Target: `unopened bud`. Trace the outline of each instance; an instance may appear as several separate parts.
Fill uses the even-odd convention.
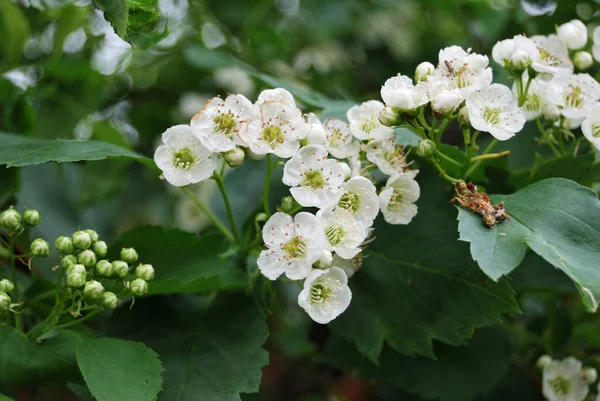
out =
[[[77,257],[77,259],[79,263],[87,268],[91,268],[92,267],[96,264],[97,260],[96,255],[93,251],[89,250],[83,250]]]
[[[435,67],[432,63],[428,62],[421,62],[417,67],[415,73],[415,81],[419,82],[420,81],[424,81],[426,80],[428,76],[432,75],[435,71]]]
[[[530,56],[526,51],[522,50],[517,50],[512,53],[510,60],[511,65],[515,70],[522,71],[528,68],[531,62]]]
[[[115,309],[117,305],[118,300],[116,295],[112,292],[105,292],[101,295],[99,300],[99,304],[105,308],[110,309]]]
[[[460,110],[458,116],[458,121],[460,126],[463,127],[470,127],[470,120],[469,113],[467,107],[463,106]]]
[[[78,264],[70,266],[67,270],[67,285],[71,287],[78,288],[84,285],[86,281],[87,273],[83,265]]]
[[[400,124],[398,120],[400,116],[400,111],[396,108],[389,106],[385,106],[379,113],[378,118],[381,123],[385,126],[395,126]]]
[[[46,241],[41,238],[36,238],[31,244],[31,252],[33,256],[40,257],[46,257],[49,255],[50,249],[50,245]]]
[[[146,294],[148,291],[148,284],[144,279],[140,278],[137,278],[130,282],[130,289],[133,294],[138,296],[142,296]]]
[[[553,121],[557,120],[561,115],[560,110],[556,105],[550,104],[548,104],[543,108],[542,113],[544,118],[549,121]]]
[[[539,357],[536,364],[538,368],[542,370],[548,365],[552,362],[552,358],[548,355],[543,355]]]
[[[75,249],[72,238],[63,236],[61,236],[56,239],[55,244],[55,248],[62,254],[69,254],[73,253]]]
[[[86,267],[80,264],[73,264],[67,268],[66,274],[68,275],[73,274],[86,274]]]
[[[315,267],[319,269],[325,269],[329,268],[332,264],[333,260],[333,255],[330,251],[326,250],[324,250],[322,255],[316,263],[315,261]]]
[[[34,226],[38,225],[41,221],[41,217],[40,213],[36,210],[26,210],[24,213],[23,219],[25,223],[29,226]]]
[[[120,256],[123,261],[130,264],[135,263],[138,259],[138,254],[134,248],[122,248],[121,253],[120,251]]]
[[[281,199],[281,203],[278,209],[280,211],[284,213],[288,213],[294,209],[296,203],[295,202],[292,196],[286,196]]]
[[[60,260],[61,260],[60,265],[63,269],[68,269],[69,267],[78,263],[77,257],[76,256],[71,254],[72,255],[66,255],[62,256]]]
[[[106,257],[108,249],[107,245],[105,241],[97,241],[92,245],[92,249],[98,258],[102,258]]]
[[[101,260],[96,263],[95,269],[95,273],[99,276],[104,277],[111,277],[113,274],[113,265],[107,260]]]
[[[579,51],[574,55],[574,59],[573,61],[576,68],[581,71],[584,71],[588,69],[593,65],[593,61],[594,61],[592,56],[589,52],[583,51]]]
[[[585,383],[590,384],[595,383],[598,377],[598,374],[596,369],[592,367],[584,367],[582,371],[583,379]]]
[[[0,314],[7,313],[10,309],[12,301],[9,295],[2,291],[0,291]]]
[[[0,292],[9,293],[13,291],[14,289],[14,284],[10,281],[7,279],[3,279],[1,280],[0,281]]]
[[[93,280],[91,280],[86,282],[83,290],[83,294],[86,298],[93,299],[99,299],[104,291],[104,288],[100,282]]]
[[[229,151],[224,154],[224,159],[229,166],[231,167],[235,167],[240,166],[243,162],[245,158],[245,153],[241,148],[237,147]]]
[[[347,180],[351,178],[352,174],[352,170],[348,164],[344,162],[340,162],[340,166],[341,166],[344,173],[345,180]]]
[[[437,146],[436,145],[432,140],[426,139],[422,139],[424,140],[419,141],[417,148],[417,154],[422,157],[428,157],[433,155],[435,151]]]
[[[76,248],[85,250],[89,248],[92,244],[92,240],[90,236],[90,234],[85,231],[78,231],[74,233],[72,238],[74,247]]]
[[[137,278],[140,278],[146,281],[151,281],[155,276],[155,271],[152,265],[148,264],[142,264],[138,266],[137,266],[135,270],[135,274]]]
[[[83,231],[85,231],[89,235],[92,242],[92,244],[98,241],[99,237],[98,233],[95,230],[87,229]]]
[[[21,216],[12,206],[7,210],[0,214],[0,226],[9,230],[17,230],[20,226],[21,220]]]
[[[121,260],[112,261],[113,275],[119,278],[124,278],[128,275],[129,271],[129,267],[127,263]]]

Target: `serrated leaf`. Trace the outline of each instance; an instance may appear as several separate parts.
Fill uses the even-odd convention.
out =
[[[362,268],[349,282],[354,296],[349,309],[331,324],[332,329],[340,335],[354,342],[360,352],[375,363],[385,342],[401,354],[434,357],[432,345],[433,339],[454,346],[463,345],[477,327],[488,326],[501,320],[503,314],[520,312],[511,288],[507,283],[495,283],[485,277],[470,258],[468,247],[457,242],[452,208],[444,196],[440,196],[443,190],[440,180],[422,175],[421,196],[417,203],[419,211],[415,219],[407,226],[393,226],[379,220],[376,224],[377,239],[367,251],[367,257]]]
[[[264,318],[249,298],[237,295],[228,299],[222,304],[215,305],[207,312],[193,299],[172,298],[156,297],[137,301],[131,313],[128,307],[119,309],[108,324],[111,335],[143,342],[158,353],[163,364],[163,390],[159,395],[159,401],[230,401],[239,400],[239,393],[257,392],[261,377],[261,370],[268,362],[268,354],[262,347],[268,335],[268,330]]]
[[[593,311],[597,309],[600,296],[600,278],[597,269],[600,258],[600,201],[594,192],[570,180],[559,178],[552,178],[535,183],[511,195],[497,195],[490,197],[495,204],[504,200],[506,209],[510,215],[510,219],[489,229],[481,223],[481,217],[459,208],[459,228],[461,240],[469,242],[472,256],[487,275],[494,279],[507,274],[520,264],[528,247],[554,266],[568,275],[575,283],[588,310]]]
[[[112,338],[89,339],[77,346],[77,362],[84,378],[91,392],[98,401],[121,401],[125,400],[148,401],[154,401],[161,388],[162,381],[161,376],[162,367],[157,354],[143,344],[139,343]]]
[[[88,160],[101,160],[110,157],[125,157],[130,158],[150,167],[156,168],[152,160],[132,151],[109,143],[97,141],[64,140],[60,139],[55,140],[41,139],[4,133],[0,133],[0,141],[2,145],[0,149],[0,165],[5,165],[9,167],[19,167],[40,164],[50,162],[74,162]]]
[[[112,248],[118,252],[123,247],[134,247],[140,256],[142,262],[146,261],[154,266],[156,273],[156,277],[150,284],[150,294],[179,293],[192,293],[221,290],[227,290],[243,288],[247,285],[247,278],[244,271],[237,268],[234,262],[229,258],[220,257],[220,254],[226,251],[229,243],[221,236],[215,233],[209,233],[199,237],[197,235],[175,229],[167,229],[159,227],[147,226],[136,228],[124,234]]]

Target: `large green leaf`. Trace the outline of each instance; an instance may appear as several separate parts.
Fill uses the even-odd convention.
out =
[[[264,318],[250,299],[243,296],[235,296],[205,312],[196,299],[182,297],[178,298],[153,297],[137,301],[132,312],[127,306],[117,311],[109,324],[109,334],[143,342],[158,353],[163,364],[163,390],[159,395],[159,401],[239,401],[239,393],[257,392],[261,377],[261,370],[268,362],[268,354],[262,347],[268,335],[267,327]]]
[[[0,165],[5,165],[9,167],[19,167],[51,162],[72,162],[88,160],[100,160],[110,157],[125,157],[133,159],[150,167],[155,167],[152,160],[132,151],[115,145],[98,141],[60,140],[48,140],[4,133],[0,133],[0,141],[2,145],[0,149]]]
[[[468,248],[456,241],[456,224],[451,207],[444,196],[441,180],[423,176],[421,197],[417,204],[420,212],[408,226],[394,226],[378,221],[375,232],[377,239],[369,249],[363,267],[350,281],[353,297],[350,308],[330,325],[336,333],[354,342],[360,352],[371,360],[376,362],[385,341],[401,354],[433,357],[432,339],[455,346],[462,345],[473,333],[474,328],[500,321],[504,313],[516,313],[520,311],[514,299],[511,287],[506,283],[495,283],[485,277],[471,259]]]
[[[121,401],[125,400],[148,401],[154,401],[161,388],[162,381],[161,376],[162,367],[157,355],[143,344],[134,342],[111,338],[101,338],[88,340],[78,345],[76,353],[78,365],[85,380],[94,397],[99,401]]]
[[[600,202],[594,192],[572,181],[561,178],[552,178],[535,183],[511,195],[500,195],[492,196],[492,202],[504,201],[506,210],[510,213],[510,219],[490,229],[483,225],[480,217],[463,209],[459,209],[459,223],[460,239],[471,243],[470,247],[473,258],[488,276],[495,280],[511,271],[520,264],[528,247],[554,266],[564,272],[575,282],[587,309],[594,312],[597,308],[600,291],[600,277],[597,268],[600,257]]]
[[[155,267],[156,275],[150,286],[150,294],[173,293],[186,293],[243,288],[247,285],[247,278],[245,272],[237,268],[234,262],[229,258],[219,256],[227,250],[228,244],[224,238],[214,232],[200,236],[174,229],[147,226],[136,228],[124,234],[117,244],[110,248],[117,251],[124,247],[134,247],[140,256],[142,262],[149,262]]]

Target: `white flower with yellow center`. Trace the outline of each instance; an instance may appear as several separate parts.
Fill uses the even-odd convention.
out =
[[[309,144],[321,145],[325,147],[332,156],[339,159],[345,159],[357,155],[360,147],[358,142],[353,141],[353,137],[350,131],[349,124],[339,119],[329,118],[324,123],[321,130],[315,129],[311,130],[307,137]]]
[[[376,192],[376,188],[370,180],[362,176],[356,176],[351,178],[343,184],[341,196],[336,207],[344,209],[351,213],[355,219],[362,222],[365,227],[370,227],[379,212],[379,198]]]
[[[561,109],[561,114],[568,119],[573,120],[580,120],[585,118],[591,108],[600,98],[600,85],[593,77],[586,73],[571,74],[567,79],[562,82],[562,86],[557,91],[560,96],[553,96],[550,100]]]
[[[312,266],[322,255],[325,249],[326,241],[317,217],[307,212],[300,212],[293,218],[285,213],[277,212],[270,217],[263,228],[262,233],[264,244],[268,249],[262,251],[257,261],[258,268],[264,276],[271,280],[276,280],[280,275],[285,273],[286,277],[292,280],[304,279],[310,273]]]
[[[582,122],[581,129],[586,139],[588,139],[599,152],[600,150],[600,103],[596,103],[590,110],[587,118]]]
[[[162,143],[156,150],[154,157],[155,162],[162,171],[162,175],[171,185],[178,186],[183,186],[203,181],[209,178],[214,172],[216,165],[212,157],[212,153],[195,137],[189,125],[177,125],[166,130],[162,135]]]
[[[543,394],[548,401],[583,401],[586,397],[589,391],[589,384],[585,381],[582,369],[582,363],[573,357],[569,357],[560,361],[554,360],[545,366],[543,372]]]
[[[403,75],[398,75],[388,79],[382,87],[381,90],[381,96],[384,102],[388,106],[392,106],[404,111],[408,111],[413,110],[422,105],[426,104],[428,100],[425,84],[421,82],[415,86],[411,78]]]
[[[216,97],[208,101],[205,105],[202,111],[192,118],[191,123],[192,130],[196,136],[208,150],[214,153],[218,153],[230,151],[238,145],[246,145],[239,136],[240,129],[243,123],[247,121],[257,120],[259,118],[258,109],[246,98],[242,95],[229,95],[225,100]]]
[[[303,289],[298,296],[298,303],[316,323],[327,324],[345,311],[351,302],[352,294],[347,284],[348,278],[342,269],[334,266],[325,270],[316,269],[311,271],[304,281]]]
[[[509,88],[500,84],[493,84],[488,87],[480,91],[472,93],[466,100],[466,106],[468,110],[470,122],[473,128],[481,131],[488,132],[498,140],[506,140],[512,137],[523,128],[525,121],[525,117],[522,110],[518,106]]]
[[[316,215],[319,220],[325,236],[327,240],[326,249],[336,253],[336,254],[345,259],[350,259],[357,255],[361,250],[360,246],[365,239],[368,233],[361,221],[356,220],[348,210],[341,208],[335,208],[333,206],[319,210]]]
[[[413,204],[418,200],[420,193],[420,188],[417,182],[407,175],[397,175],[389,178],[385,186],[379,195],[381,209],[385,221],[390,224],[409,224],[412,219],[417,213],[417,206]]]
[[[371,141],[363,147],[366,153],[367,159],[372,163],[376,164],[381,172],[390,176],[403,173],[412,174],[416,175],[416,171],[412,173],[408,168],[409,164],[406,158],[406,153],[401,145],[396,144],[393,138],[386,140]]]
[[[328,153],[326,149],[322,146],[316,145],[309,145],[304,147],[287,162],[284,167],[283,183],[291,187],[290,192],[296,201],[301,205],[307,207],[312,206],[320,208],[328,206],[333,204],[337,201],[342,190],[342,185],[345,179],[345,172],[340,162],[333,159],[327,159]]]
[[[535,42],[523,35],[518,35],[510,39],[503,40],[496,43],[492,50],[492,58],[501,65],[510,69],[523,70],[529,67],[531,63],[539,61],[540,53]]]
[[[536,72],[554,74],[567,71],[573,71],[573,65],[570,59],[568,50],[565,44],[560,41],[556,35],[552,35],[546,36],[538,35],[531,37],[531,40],[536,43],[540,56],[538,60],[532,62],[532,67]]]
[[[348,110],[347,114],[347,118],[349,122],[352,135],[360,140],[378,140],[390,138],[393,134],[393,129],[382,124],[379,119],[379,114],[385,107],[383,103],[375,100],[371,100],[361,104],[360,106],[355,106]]]
[[[466,51],[458,46],[450,46],[439,51],[439,63],[436,69],[436,78],[450,81],[452,85],[459,90],[463,99],[467,98],[473,91],[482,89],[490,85],[492,81],[492,73],[487,56],[480,55],[475,53],[470,53],[470,49]]]

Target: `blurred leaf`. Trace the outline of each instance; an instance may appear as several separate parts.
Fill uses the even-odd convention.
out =
[[[12,169],[5,167],[0,167],[0,205],[4,204],[19,190],[20,184],[20,177],[17,169]]]
[[[472,256],[487,275],[495,280],[511,271],[521,263],[528,247],[554,266],[564,272],[576,283],[586,308],[590,311],[597,310],[600,293],[600,277],[595,269],[600,256],[600,203],[596,193],[572,181],[560,178],[552,178],[531,185],[511,195],[492,195],[492,201],[496,203],[504,200],[506,209],[510,214],[510,219],[490,229],[482,224],[481,217],[461,208],[458,215],[460,239],[469,242]]]
[[[354,297],[347,311],[329,325],[337,334],[354,342],[361,354],[376,362],[385,342],[401,354],[434,357],[433,340],[457,346],[464,344],[476,327],[487,326],[499,321],[504,313],[519,313],[519,308],[514,299],[511,287],[506,283],[494,283],[482,274],[470,257],[468,247],[456,241],[456,224],[452,210],[445,197],[439,195],[444,191],[439,179],[421,175],[421,196],[418,202],[419,213],[409,226],[393,226],[378,220],[375,226],[377,239],[367,251],[363,267],[349,282]]]
[[[27,18],[23,12],[20,5],[8,0],[2,0],[0,3],[0,53],[1,57],[0,61],[0,73],[17,64],[21,58],[25,45],[31,33],[31,29]]]
[[[2,394],[0,394],[0,401],[14,401],[14,400]]]
[[[157,354],[140,343],[111,338],[101,338],[99,339],[91,339],[81,343],[77,347],[77,362],[84,378],[93,395],[99,400],[106,401],[121,401],[125,400],[148,401],[154,401],[162,386],[161,372],[162,368]]]
[[[261,370],[268,362],[268,354],[262,347],[268,335],[268,329],[263,317],[250,299],[236,294],[206,312],[193,303],[185,304],[178,298],[153,297],[137,301],[131,313],[128,307],[120,308],[114,315],[109,325],[110,335],[143,342],[159,354],[164,368],[163,377],[163,390],[159,395],[159,401],[227,401],[239,400],[239,393],[257,392],[261,377]]]

